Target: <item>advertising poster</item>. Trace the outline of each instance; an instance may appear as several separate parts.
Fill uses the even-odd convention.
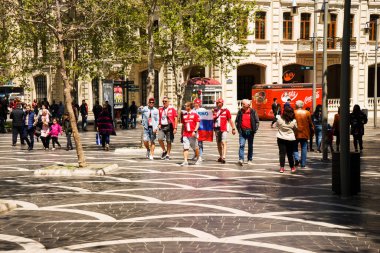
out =
[[[123,106],[123,91],[122,87],[117,85],[118,86],[114,86],[114,108],[117,109],[121,109]]]
[[[103,80],[103,100],[104,102],[108,101],[108,102],[111,106],[111,108],[113,108],[114,104],[114,97],[113,99],[114,94],[113,85],[113,81],[111,80]],[[112,114],[113,114],[113,110],[112,109]],[[111,116],[113,117],[113,115]]]

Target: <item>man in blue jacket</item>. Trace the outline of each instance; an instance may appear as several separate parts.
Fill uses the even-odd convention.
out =
[[[25,120],[24,133],[25,139],[28,143],[29,140],[29,144],[28,150],[33,150],[34,144],[34,133],[35,129],[34,125],[35,119],[34,119],[35,114],[30,105],[27,105],[26,107],[25,116]],[[29,139],[28,138],[29,136]]]

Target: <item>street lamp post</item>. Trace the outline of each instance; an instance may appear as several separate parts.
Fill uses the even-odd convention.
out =
[[[352,175],[351,171],[350,154],[350,147],[349,142],[350,138],[349,131],[349,105],[350,75],[347,73],[350,73],[350,16],[351,0],[345,0],[344,11],[343,37],[342,46],[341,76],[340,89],[340,156],[339,160],[340,164],[340,171],[341,193],[343,197],[347,197],[351,195],[351,179]]]
[[[328,92],[327,81],[327,35],[328,23],[329,5],[327,0],[324,0],[323,5],[324,20],[323,39],[323,62],[322,66],[323,70],[322,95],[322,144],[323,158],[321,158],[325,161],[328,160],[328,153],[326,139],[328,114],[327,107],[327,96]]]
[[[317,7],[317,0],[314,0],[314,22],[313,27],[314,25],[313,34],[313,76],[312,95],[312,109],[313,113],[315,111],[316,103],[316,89],[317,69],[317,56],[316,51],[317,53],[317,11],[316,13]]]
[[[378,43],[378,35],[379,31],[378,30],[380,26],[379,21],[380,23],[380,18],[377,18],[375,22],[375,60],[374,81],[374,128],[378,127],[377,126],[377,77],[377,61]]]

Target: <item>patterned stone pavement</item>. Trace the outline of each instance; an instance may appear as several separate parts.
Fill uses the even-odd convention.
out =
[[[308,168],[291,175],[288,170],[283,174],[278,173],[278,154],[275,135],[276,130],[270,128],[269,122],[263,122],[254,144],[254,165],[237,166],[237,137],[230,136],[227,163],[222,165],[216,162],[217,156],[215,143],[205,143],[205,160],[202,166],[181,167],[182,155],[178,137],[175,143],[171,161],[162,161],[158,157],[153,161],[145,160],[145,150],[133,148],[121,149],[127,145],[137,147],[141,133],[139,130],[118,131],[118,137],[112,137],[110,153],[100,150],[95,144],[94,132],[82,133],[88,163],[110,162],[119,164],[119,170],[102,177],[78,177],[74,178],[34,177],[33,170],[57,162],[75,162],[75,152],[62,150],[43,151],[41,143],[36,143],[37,149],[30,153],[19,146],[11,148],[11,134],[0,135],[0,199],[16,201],[18,208],[10,212],[0,215],[0,252],[208,252],[380,252],[379,162],[380,132],[368,126],[365,138],[365,151],[362,157],[362,193],[350,199],[342,199],[331,192],[331,163],[322,163],[321,154],[309,153]],[[162,152],[157,148],[157,157]]]

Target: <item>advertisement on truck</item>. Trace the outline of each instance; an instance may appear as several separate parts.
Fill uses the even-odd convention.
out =
[[[284,105],[289,98],[291,107],[295,109],[295,105],[296,101],[300,100],[304,102],[304,106],[305,110],[308,106],[312,110],[312,83],[290,83],[288,84],[257,84],[253,86],[252,91],[252,106],[257,112],[260,120],[273,120],[274,116],[272,109],[273,98],[277,98],[277,103],[281,105],[281,110],[283,110]],[[319,83],[316,90],[316,100],[317,104],[322,104],[322,89]]]

